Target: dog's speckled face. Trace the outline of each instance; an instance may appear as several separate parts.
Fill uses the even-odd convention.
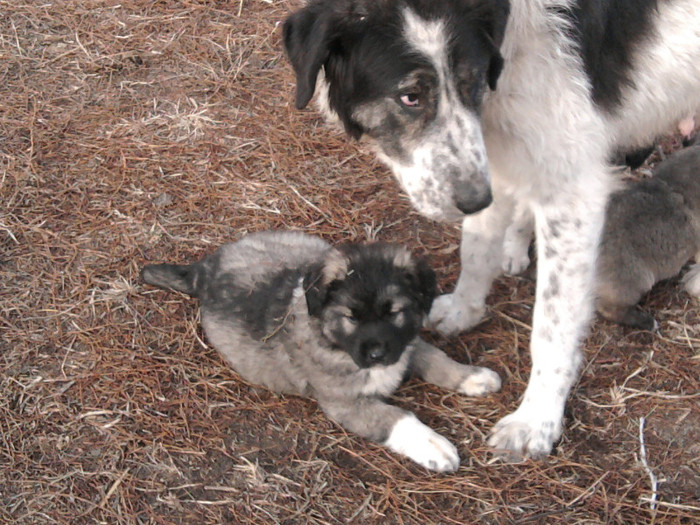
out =
[[[494,89],[503,64],[499,49],[508,13],[508,2],[500,0],[429,2],[422,0],[315,0],[288,18],[284,27],[284,40],[288,55],[297,75],[297,107],[304,107],[319,88],[318,102],[327,116],[342,123],[349,135],[368,138],[380,157],[392,170],[420,213],[437,220],[454,222],[491,204],[490,174],[480,122],[482,102],[488,89]]]
[[[387,366],[397,362],[407,346],[419,333],[424,317],[429,310],[436,293],[436,281],[435,274],[424,261],[413,258],[408,251],[400,247],[376,243],[367,245],[347,245],[331,251],[320,268],[305,277],[306,297],[310,315],[320,320],[322,333],[332,346],[348,353],[361,369],[377,365]]]

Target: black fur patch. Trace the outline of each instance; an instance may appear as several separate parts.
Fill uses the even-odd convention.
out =
[[[659,0],[578,0],[572,10],[565,14],[570,17],[574,30],[574,36],[580,48],[586,72],[592,84],[593,98],[596,104],[609,111],[614,110],[621,102],[622,92],[625,86],[634,85],[631,73],[633,58],[641,43],[653,36],[653,20]]]
[[[283,324],[293,297],[294,289],[298,286],[300,278],[306,273],[306,268],[296,268],[282,270],[267,280],[259,282],[250,290],[237,285],[235,275],[227,273],[219,274],[216,279],[208,283],[206,297],[200,296],[203,306],[222,315],[229,313],[237,318],[242,319],[254,337],[261,339],[274,334]]]

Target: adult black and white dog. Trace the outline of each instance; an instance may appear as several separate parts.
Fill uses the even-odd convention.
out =
[[[528,242],[513,242],[512,234],[504,252],[505,233],[514,218],[525,223],[533,215],[537,240],[538,280],[531,341],[532,367],[530,380],[519,408],[496,424],[489,441],[497,449],[534,456],[547,455],[561,434],[564,405],[582,359],[579,346],[589,324],[593,308],[592,291],[597,248],[612,178],[606,161],[613,151],[644,147],[700,106],[700,2],[694,0],[319,0],[313,0],[284,23],[284,43],[297,77],[296,106],[303,109],[317,91],[319,105],[353,137],[367,137],[381,159],[391,168],[417,209],[425,216],[442,221],[463,220],[461,253],[462,269],[455,291],[436,300],[429,319],[441,332],[452,333],[472,327],[481,320],[490,284],[503,267],[518,267]]]

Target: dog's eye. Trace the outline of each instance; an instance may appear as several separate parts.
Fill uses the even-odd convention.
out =
[[[413,108],[420,107],[420,98],[418,93],[408,93],[400,96],[400,101],[404,106]]]

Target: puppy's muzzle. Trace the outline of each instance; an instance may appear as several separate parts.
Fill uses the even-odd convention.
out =
[[[355,346],[356,360],[360,366],[368,367],[376,365],[390,365],[396,362],[399,358],[402,352],[403,346],[397,339],[397,335],[392,326],[388,323],[373,323],[368,326],[365,326],[362,334],[357,341]]]
[[[361,342],[360,346],[360,350],[366,362],[371,365],[381,363],[386,358],[388,351],[387,343],[375,339],[372,339]]]

